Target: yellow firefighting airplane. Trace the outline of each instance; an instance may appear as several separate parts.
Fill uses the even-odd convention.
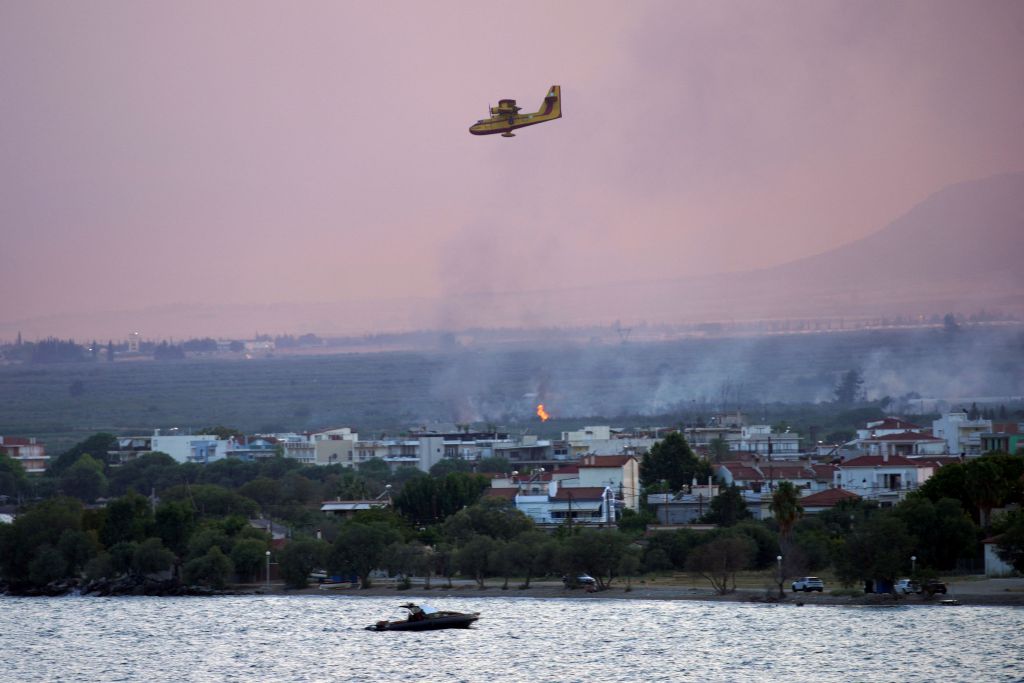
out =
[[[480,120],[469,128],[470,133],[476,135],[487,135],[500,133],[504,137],[514,137],[513,130],[561,118],[560,86],[553,84],[546,95],[539,111],[527,114],[519,114],[521,107],[516,106],[516,101],[511,99],[501,99],[497,107],[490,107],[490,118]]]

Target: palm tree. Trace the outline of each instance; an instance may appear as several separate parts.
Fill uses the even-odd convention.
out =
[[[781,481],[773,494],[769,507],[779,526],[780,541],[779,542],[781,554],[784,559],[789,557],[788,541],[790,533],[797,520],[803,515],[803,509],[799,502],[800,495],[795,486],[790,481]],[[784,596],[782,571],[780,566],[780,574],[778,583],[780,597]]]
[[[969,463],[966,468],[966,486],[968,495],[979,511],[979,525],[984,529],[989,526],[991,509],[1000,505],[1007,492],[1007,486],[999,467],[990,459],[982,458]]]

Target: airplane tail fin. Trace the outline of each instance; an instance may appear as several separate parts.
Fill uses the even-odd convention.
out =
[[[545,96],[544,101],[540,109],[540,115],[547,119],[554,119],[561,118],[562,114],[561,109],[561,89],[559,85],[552,85]]]

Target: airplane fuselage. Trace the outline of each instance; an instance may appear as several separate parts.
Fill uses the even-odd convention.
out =
[[[514,107],[506,111],[492,109],[493,115],[489,118],[480,120],[469,128],[470,133],[476,135],[482,135],[501,134],[506,137],[511,137],[514,130],[556,119],[561,117],[560,86],[555,85],[550,88],[541,107],[537,112],[521,114]]]

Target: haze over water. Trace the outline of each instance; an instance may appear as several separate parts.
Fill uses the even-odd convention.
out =
[[[688,601],[542,600],[496,597],[501,592],[492,588],[487,598],[446,600],[441,593],[431,603],[440,608],[483,613],[473,629],[417,633],[372,633],[363,628],[377,620],[397,616],[402,598],[323,596],[246,596],[207,598],[0,598],[0,645],[4,654],[3,678],[13,681],[154,681],[459,681],[614,682],[751,681],[826,682],[869,681],[966,681],[992,683],[1021,681],[1020,634],[1024,628],[1024,609],[1008,607],[932,607],[852,608],[778,606]]]

